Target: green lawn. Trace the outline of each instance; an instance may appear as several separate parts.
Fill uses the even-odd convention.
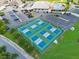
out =
[[[71,30],[66,31],[62,37],[63,38],[58,39],[60,40],[59,43],[60,44],[54,45],[52,44],[51,48],[50,46],[49,48],[46,52],[46,53],[41,55],[40,58],[41,59],[79,59],[79,21],[77,24],[76,23],[74,27],[76,28],[75,31],[71,31]]]
[[[10,29],[10,31],[5,33],[4,36],[5,36],[17,44],[24,49],[24,50],[37,59],[38,57],[39,56],[35,57],[35,55],[38,55],[38,53],[32,45],[27,42],[25,38],[20,34],[22,33],[19,33],[16,29],[11,31]]]

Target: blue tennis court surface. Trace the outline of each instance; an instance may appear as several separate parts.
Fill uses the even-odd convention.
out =
[[[42,53],[43,52],[45,51],[48,46],[52,43],[53,43],[53,42],[57,37],[61,35],[62,31],[63,32],[61,28],[58,28],[54,26],[47,22],[40,19],[36,19],[34,20],[28,24],[26,24],[18,28],[18,31],[22,33],[27,39],[26,40],[31,42],[31,43],[38,51]]]

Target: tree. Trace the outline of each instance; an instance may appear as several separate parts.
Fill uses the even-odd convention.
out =
[[[71,0],[72,3],[75,1]]]
[[[68,12],[68,8],[69,10],[71,0],[67,0],[66,5],[65,13],[67,10]]]
[[[9,20],[5,18],[3,19],[6,24],[9,24]]]
[[[0,46],[0,53],[2,53],[2,51],[6,51],[6,47],[4,46]]]
[[[16,30],[17,29],[13,28],[10,30],[10,33],[14,33]]]
[[[0,21],[0,34],[4,34],[6,31],[6,27],[5,23],[1,20]]]
[[[26,0],[21,0],[23,4],[24,2],[25,4]]]
[[[18,55],[15,53],[11,53],[6,51],[6,47],[4,46],[0,46],[0,59],[17,59]]]
[[[79,0],[78,0],[78,4],[79,4]]]
[[[0,11],[0,16],[4,16],[5,15],[4,12]]]

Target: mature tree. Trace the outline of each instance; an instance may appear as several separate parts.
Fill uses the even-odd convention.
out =
[[[6,24],[9,24],[9,20],[6,18],[3,19]]]
[[[78,4],[79,4],[79,0],[78,0]]]
[[[24,2],[25,4],[26,0],[21,0],[23,4]]]
[[[4,12],[0,11],[0,16],[4,16]]]
[[[0,21],[0,34],[4,34],[6,31],[6,27],[5,23],[1,20]]]
[[[10,33],[14,33],[16,30],[17,29],[13,28],[10,30]]]
[[[17,59],[18,55],[15,53],[11,53],[6,51],[6,47],[4,46],[0,46],[0,59]]]

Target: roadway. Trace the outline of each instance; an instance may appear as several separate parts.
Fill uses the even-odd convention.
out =
[[[0,36],[0,45],[5,45],[7,47],[7,51],[14,53],[16,53],[20,56],[16,59],[35,59],[31,56],[20,47],[16,44],[7,38],[1,35]]]

